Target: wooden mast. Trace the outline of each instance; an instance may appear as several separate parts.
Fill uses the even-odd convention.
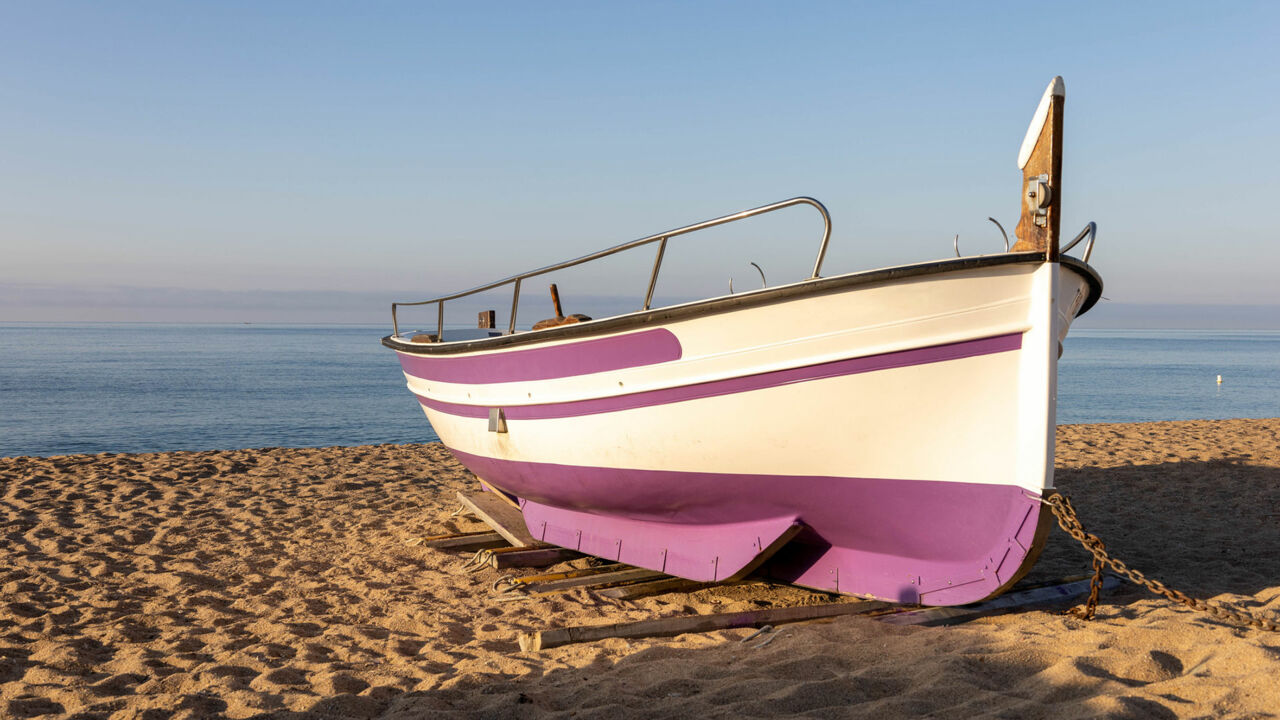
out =
[[[1056,262],[1059,254],[1059,234],[1061,210],[1061,188],[1063,113],[1065,90],[1062,78],[1058,75],[1048,86],[1037,109],[1019,152],[1018,164],[1023,173],[1023,199],[1021,217],[1015,229],[1017,241],[1011,250],[1016,252],[1029,251],[1044,252],[1047,261]]]

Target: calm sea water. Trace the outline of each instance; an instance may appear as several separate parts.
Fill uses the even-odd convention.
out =
[[[415,400],[406,390],[394,353],[378,344],[386,327],[333,326],[97,324],[0,324],[0,456],[288,446],[293,447],[419,442],[436,439]],[[1077,330],[1068,339],[1060,370],[1059,422],[1071,423],[1280,416],[1280,332],[1097,331]]]
[[[1280,331],[1097,330],[1076,329],[1069,334],[1059,368],[1058,422],[1062,424],[1171,420],[1280,417]],[[1218,374],[1224,379],[1220,386],[1216,381]]]
[[[299,447],[418,442],[437,439],[413,396],[407,390],[394,352],[378,344],[388,328],[343,326],[100,324],[68,325],[0,324],[0,455],[219,449],[278,446]]]

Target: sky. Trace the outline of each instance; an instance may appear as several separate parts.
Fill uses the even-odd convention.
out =
[[[1092,219],[1100,226],[1092,263],[1105,278],[1107,302],[1093,312],[1105,324],[1109,307],[1214,306],[1227,319],[1235,306],[1264,324],[1280,317],[1280,217],[1280,64],[1280,3],[651,3],[3,2],[0,16],[0,321],[387,322],[390,301],[425,299],[697,221],[800,195],[814,196],[828,207],[835,223],[824,275],[946,257],[957,233],[962,252],[996,252],[1004,246],[988,215],[1013,228],[1019,208],[1018,148],[1042,91],[1054,74],[1066,78],[1062,232],[1069,235]],[[802,207],[671,242],[659,288],[660,300],[716,294],[760,282],[750,262],[763,267],[771,284],[803,278],[812,266],[822,226],[816,212]],[[653,256],[647,248],[556,278],[570,313],[589,302],[639,303]],[[506,294],[484,299],[492,307],[508,307]],[[1119,319],[1161,316],[1116,312]]]

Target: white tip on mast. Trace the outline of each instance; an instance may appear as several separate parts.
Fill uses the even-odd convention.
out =
[[[1018,158],[1018,168],[1023,170],[1029,160],[1042,128],[1047,119],[1051,97],[1056,96],[1065,97],[1065,86],[1061,76],[1056,76],[1047,87],[1037,108],[1019,151]]]

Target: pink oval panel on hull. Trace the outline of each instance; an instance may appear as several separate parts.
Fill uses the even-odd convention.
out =
[[[659,328],[634,333],[524,350],[501,350],[484,354],[446,357],[422,356],[397,351],[404,372],[420,379],[463,384],[481,384],[556,379],[662,363],[680,359],[683,350],[676,336],[667,329]]]

